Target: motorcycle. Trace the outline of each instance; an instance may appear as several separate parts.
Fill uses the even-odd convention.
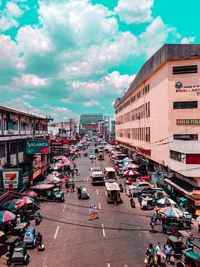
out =
[[[130,204],[132,208],[133,208],[137,207],[135,206],[135,202],[132,196],[130,199]]]
[[[35,218],[35,225],[39,225],[41,223],[42,219],[42,217],[40,213],[36,213]]]

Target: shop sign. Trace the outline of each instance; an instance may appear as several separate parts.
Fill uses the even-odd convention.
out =
[[[33,154],[37,153],[44,154],[48,154],[49,152],[49,140],[45,140],[41,139],[42,140],[37,139],[39,140],[27,140],[26,143],[26,150],[27,154]]]
[[[182,82],[176,82],[175,84],[176,92],[181,93],[197,93],[199,96],[200,92],[200,85],[188,85],[184,86]]]
[[[0,187],[3,189],[7,189],[11,190],[16,189],[20,189],[22,186],[22,169],[2,169],[4,170],[0,170]]]
[[[177,119],[176,122],[177,125],[200,125],[200,119]]]

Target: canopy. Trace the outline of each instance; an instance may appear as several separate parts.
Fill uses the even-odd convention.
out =
[[[17,199],[12,199],[14,200],[10,200],[3,205],[2,208],[4,210],[15,210],[19,209],[25,205],[21,200]]]
[[[22,199],[22,200],[26,205],[31,204],[35,201],[32,197],[28,196],[24,196]]]
[[[157,201],[158,204],[168,206],[177,204],[176,203],[176,202],[169,198],[165,197],[160,199]]]
[[[11,212],[7,211],[0,211],[0,223],[7,223],[16,219],[16,215]]]
[[[131,163],[127,164],[125,164],[126,166],[126,168],[131,169],[135,169],[139,168],[139,165]]]
[[[173,207],[165,207],[163,208],[162,208],[158,211],[159,213],[160,214],[167,218],[178,218],[183,217],[183,212],[177,208]]]
[[[38,190],[48,190],[53,188],[55,186],[52,184],[46,184],[42,183],[44,184],[38,184],[34,186],[31,187],[31,189],[32,189],[35,190],[33,189]]]
[[[46,183],[49,184],[56,184],[61,182],[62,181],[58,178],[54,176],[48,176],[45,180]]]
[[[124,172],[124,175],[129,176],[138,175],[138,172],[134,170],[128,170]]]
[[[37,193],[31,190],[27,190],[23,192],[22,195],[26,196],[37,197]]]

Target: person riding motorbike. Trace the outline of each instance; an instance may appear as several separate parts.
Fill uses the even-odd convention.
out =
[[[42,217],[40,213],[38,211],[35,215],[35,224],[38,225],[41,223],[42,219]]]

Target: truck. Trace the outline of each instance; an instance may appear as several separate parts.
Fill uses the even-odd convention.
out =
[[[90,169],[90,173],[91,183],[93,185],[101,185],[99,184],[103,185],[104,183],[104,177],[103,172],[100,167],[93,167]]]

